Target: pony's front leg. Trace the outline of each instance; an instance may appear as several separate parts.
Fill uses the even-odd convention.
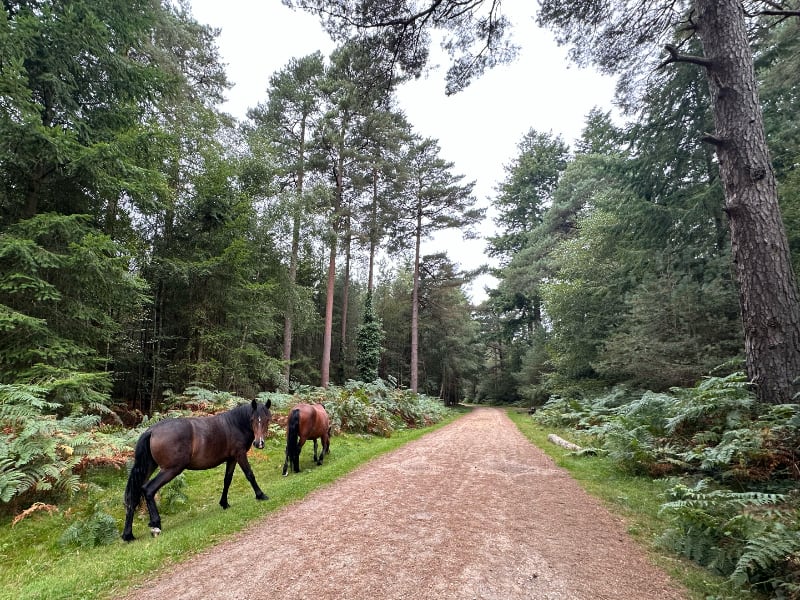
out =
[[[238,461],[241,468],[247,479],[250,483],[255,493],[256,500],[267,500],[268,496],[261,490],[256,481],[254,474],[247,458],[246,452],[241,455]]]
[[[230,487],[236,464],[236,460],[233,458],[227,459],[222,494],[219,503],[222,508],[225,509],[229,508],[229,504],[227,499],[229,487]]]

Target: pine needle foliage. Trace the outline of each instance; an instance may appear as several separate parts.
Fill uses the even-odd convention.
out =
[[[380,319],[376,315],[374,310],[372,293],[370,292],[366,295],[363,322],[358,331],[357,342],[358,349],[357,362],[358,375],[362,381],[371,382],[378,378],[378,369],[383,350],[382,345],[385,337]]]

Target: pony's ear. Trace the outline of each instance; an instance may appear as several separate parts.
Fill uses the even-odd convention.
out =
[[[265,408],[268,409],[271,407],[271,399],[268,399],[265,404]]]
[[[254,398],[251,403],[251,408],[252,406],[253,411],[256,411],[258,407],[258,404],[256,399]]]

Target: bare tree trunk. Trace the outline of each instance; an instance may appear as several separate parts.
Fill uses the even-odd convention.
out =
[[[327,388],[330,380],[330,365],[332,341],[332,333],[336,264],[337,242],[340,214],[340,209],[342,205],[343,189],[343,179],[342,175],[343,161],[340,153],[334,173],[335,185],[335,194],[332,228],[326,295],[326,306],[323,339],[323,352],[321,368],[321,387]]]
[[[40,196],[42,185],[44,180],[47,175],[56,165],[46,169],[44,162],[38,161],[35,168],[31,172],[26,192],[25,203],[22,214],[24,218],[31,218],[38,213]],[[53,105],[53,96],[51,88],[47,87],[43,92],[42,126],[46,130],[52,127],[55,111]]]
[[[373,292],[374,266],[375,256],[377,245],[377,204],[378,200],[377,183],[377,168],[373,166],[372,172],[373,184],[370,229],[369,263],[367,289],[369,295]]]
[[[306,128],[306,114],[302,116],[299,144],[299,165],[296,186],[296,199],[292,235],[292,244],[289,273],[289,282],[291,293],[284,321],[284,333],[282,358],[284,362],[284,380],[288,388],[290,380],[293,333],[293,317],[295,300],[295,289],[299,251],[301,216],[301,209],[298,205],[303,199],[304,179],[305,136]]]
[[[412,294],[411,337],[410,380],[410,388],[412,392],[418,393],[418,335],[419,313],[420,258],[421,237],[422,225],[422,209],[418,206],[417,219],[417,225],[415,235],[415,252]]]
[[[800,374],[800,313],[795,276],[792,269],[788,244],[779,209],[775,179],[767,147],[751,52],[746,33],[744,9],[739,0],[696,0],[698,33],[703,45],[716,131],[709,139],[716,147],[730,225],[732,250],[743,321],[748,375],[756,385],[759,400],[770,403],[791,403],[795,392],[795,380]]]
[[[293,319],[295,296],[294,285],[295,287],[299,251],[300,217],[296,215],[294,219],[292,238],[292,246],[289,271],[289,283],[291,290],[291,294],[284,320],[284,330],[282,358],[284,362],[284,380],[287,388],[290,380],[293,333]]]
[[[326,294],[326,306],[323,339],[323,354],[321,368],[321,387],[327,388],[329,384],[330,374],[330,363],[332,340],[333,306],[334,306],[336,248],[337,246],[335,236],[331,243],[328,272]]]
[[[24,218],[31,218],[37,214],[38,210],[38,204],[41,190],[42,182],[44,178],[44,168],[42,164],[38,164],[32,173],[31,173],[26,192],[24,209],[22,214]]]
[[[349,292],[351,253],[351,243],[350,218],[349,214],[344,218],[346,219],[345,230],[345,259],[343,279],[342,301],[341,332],[339,343],[339,359],[338,363],[340,381],[344,379],[345,369],[345,362],[347,339]]]

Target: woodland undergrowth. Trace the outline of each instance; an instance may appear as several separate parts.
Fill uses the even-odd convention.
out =
[[[744,373],[738,372],[725,377],[708,377],[692,388],[672,388],[669,393],[635,392],[621,387],[594,398],[554,397],[533,415],[540,425],[573,428],[582,446],[581,454],[606,454],[623,472],[668,480],[670,485],[661,508],[670,525],[660,538],[660,544],[728,578],[732,585],[787,599],[800,599],[800,404],[759,405]]]
[[[162,411],[151,415],[122,414],[124,409],[111,410],[104,406],[94,414],[84,406],[70,409],[48,400],[47,389],[28,385],[0,385],[0,497],[0,510],[18,520],[39,511],[52,511],[86,486],[86,472],[95,467],[115,467],[123,469],[131,458],[134,445],[142,431],[158,420],[180,416],[212,414],[229,409],[246,400],[229,393],[194,387],[166,397]],[[379,380],[373,383],[353,382],[327,388],[302,387],[293,393],[260,393],[257,398],[262,401],[271,400],[275,421],[271,426],[271,435],[282,436],[284,432],[280,419],[298,402],[322,402],[330,415],[334,434],[349,433],[389,436],[401,429],[423,427],[441,421],[449,412],[440,400],[396,388],[389,383]],[[88,507],[85,520],[65,533],[64,541],[78,545],[102,544],[117,537],[111,534],[107,516]],[[181,477],[162,490],[162,503],[168,505],[181,503]],[[123,420],[137,419],[133,427],[123,426]]]

